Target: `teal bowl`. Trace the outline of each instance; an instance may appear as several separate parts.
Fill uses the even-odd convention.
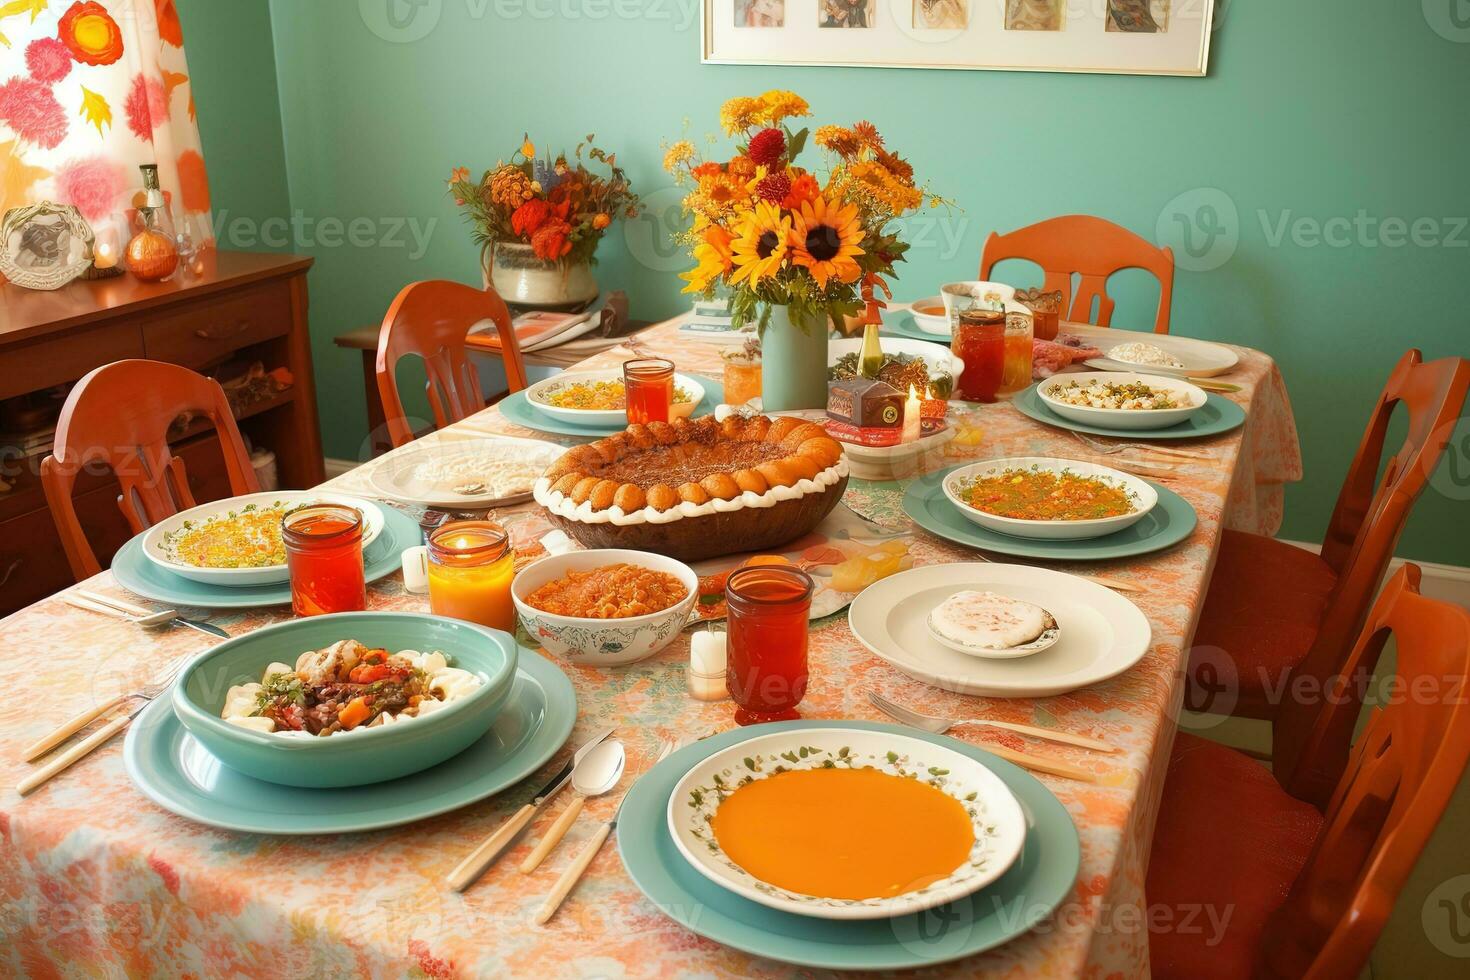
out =
[[[332,788],[382,782],[426,769],[459,753],[485,735],[508,700],[516,674],[518,647],[513,637],[502,631],[424,613],[354,612],[297,619],[269,626],[227,641],[192,658],[171,690],[172,705],[183,726],[215,757],[232,769],[268,782],[306,788]],[[285,737],[228,724],[220,716],[229,687],[259,680],[270,662],[294,663],[300,654],[349,638],[394,652],[406,649],[443,652],[452,665],[478,675],[483,682],[475,692],[430,714],[397,724],[316,738]]]

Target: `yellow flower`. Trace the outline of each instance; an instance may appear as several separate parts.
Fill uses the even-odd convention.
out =
[[[854,257],[865,253],[857,244],[862,240],[863,232],[856,205],[842,205],[831,203],[823,196],[802,204],[793,220],[790,237],[793,264],[805,267],[821,289],[825,289],[829,279],[834,277],[845,283],[853,282],[862,275]]]
[[[722,127],[727,135],[734,135],[752,127],[761,119],[766,109],[765,104],[758,99],[741,96],[726,101],[721,108],[720,114]]]
[[[857,122],[851,127],[851,131],[860,148],[864,149],[879,150],[883,145],[883,141],[875,126],[870,122],[865,120]]]
[[[844,158],[855,156],[859,148],[857,139],[853,132],[847,128],[833,125],[825,125],[817,128],[813,137],[815,144]]]
[[[524,157],[528,159],[534,158],[536,151],[535,144],[527,137],[523,138],[523,143],[521,147],[521,152]]]
[[[751,287],[757,286],[761,280],[778,272],[784,263],[787,255],[792,220],[790,215],[783,216],[777,206],[762,201],[751,210],[744,213],[736,230],[736,236],[731,245],[731,253],[734,270],[731,280],[732,285],[746,280]]]
[[[857,183],[859,191],[896,214],[920,207],[924,199],[923,192],[895,175],[880,163],[868,161],[859,161],[847,167],[850,178]]]
[[[663,159],[663,168],[670,173],[675,173],[679,166],[689,162],[694,158],[696,150],[692,142],[688,140],[681,140],[671,145],[666,152]]]
[[[731,250],[732,234],[719,225],[711,225],[704,230],[702,241],[693,248],[693,255],[698,263],[697,267],[679,275],[690,284],[681,291],[685,293],[705,293],[712,283],[729,272],[733,264]]]
[[[607,228],[611,223],[611,216],[605,212],[600,212],[595,214],[592,220],[592,227],[597,230],[601,230]]]
[[[810,115],[808,103],[793,92],[781,90],[769,90],[759,98],[762,105],[761,120],[769,125],[776,125],[785,118],[806,116]]]

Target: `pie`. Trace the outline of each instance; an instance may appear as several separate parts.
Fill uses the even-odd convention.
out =
[[[761,549],[788,542],[812,530],[840,500],[849,474],[841,445],[818,424],[797,418],[734,415],[719,422],[714,416],[630,426],[623,432],[567,451],[536,483],[533,495],[557,524],[588,547],[634,548],[687,560]]]

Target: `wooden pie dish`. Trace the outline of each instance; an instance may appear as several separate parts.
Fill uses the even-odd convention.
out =
[[[840,502],[849,474],[841,445],[820,426],[798,418],[732,417],[721,423],[706,415],[698,419],[630,426],[624,432],[569,450],[536,482],[535,495],[554,523],[587,547],[641,549],[685,561],[769,548],[789,542],[811,531]]]

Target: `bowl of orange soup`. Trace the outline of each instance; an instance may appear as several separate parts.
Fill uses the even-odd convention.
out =
[[[1025,816],[1006,784],[983,764],[945,747],[896,733],[852,729],[798,728],[744,740],[706,759],[683,776],[671,795],[666,815],[673,839],[684,857],[700,874],[741,897],[786,912],[827,919],[880,919],[921,911],[968,896],[999,878],[1020,855],[1025,836]]]

